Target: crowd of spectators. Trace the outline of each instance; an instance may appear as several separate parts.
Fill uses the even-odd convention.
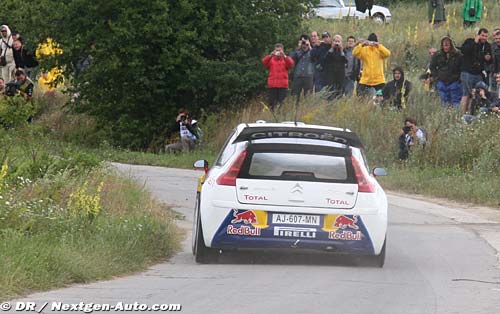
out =
[[[0,96],[14,96],[19,95],[27,100],[31,101],[35,87],[39,89],[43,95],[52,94],[57,86],[57,82],[60,72],[59,68],[54,68],[49,71],[37,72],[39,64],[38,60],[48,55],[55,54],[57,49],[51,39],[48,39],[37,47],[36,51],[30,51],[25,46],[24,39],[19,32],[11,30],[8,25],[0,25]]]

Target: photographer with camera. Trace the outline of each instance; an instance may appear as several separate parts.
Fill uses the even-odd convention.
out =
[[[345,72],[347,61],[345,55],[341,36],[337,34],[333,38],[330,48],[324,56],[321,61],[323,65],[324,69],[321,75],[322,85],[328,86],[328,90],[331,94],[329,95],[328,100],[332,100],[340,97],[343,95],[344,87]]]
[[[326,86],[323,82],[323,78],[324,67],[323,63],[324,58],[331,47],[332,43],[332,39],[330,33],[326,31],[321,34],[322,39],[318,44],[314,45],[311,54],[312,59],[315,64],[316,76],[314,84],[315,92],[319,92]]]
[[[376,34],[372,33],[368,36],[368,40],[364,40],[355,47],[353,51],[353,55],[362,61],[363,69],[361,77],[357,89],[357,96],[372,96],[378,90],[383,89],[385,85],[384,64],[384,60],[390,56],[391,52],[384,46],[378,42],[378,38]]]
[[[181,108],[176,118],[175,123],[171,126],[169,130],[169,134],[179,136],[180,142],[177,141],[178,139],[174,143],[166,145],[165,152],[176,153],[188,151],[192,151],[200,140],[202,135],[202,133],[198,126],[197,121],[192,119],[189,113],[185,108]]]
[[[268,83],[269,101],[271,110],[274,110],[276,106],[282,103],[286,97],[289,85],[288,71],[294,67],[294,61],[290,56],[286,56],[283,45],[281,43],[277,43],[274,50],[270,54],[265,56],[261,61],[269,72],[267,83]]]
[[[12,81],[6,84],[5,89],[5,96],[14,96],[19,95],[26,99],[24,100],[30,101],[32,100],[34,85],[32,81],[25,75],[24,71],[20,70],[16,70],[15,75],[15,81]]]
[[[291,57],[294,61],[295,65],[293,74],[292,87],[292,95],[296,96],[299,102],[300,96],[303,90],[304,96],[313,90],[314,64],[311,59],[311,44],[308,35],[304,34],[302,34],[298,43],[298,49],[292,52]]]

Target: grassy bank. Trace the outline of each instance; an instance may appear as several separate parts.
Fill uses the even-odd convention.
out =
[[[71,145],[57,142],[31,128],[18,130],[0,131],[0,144],[3,149],[0,156],[0,163],[3,169],[0,173],[0,274],[0,301],[29,292],[54,288],[73,283],[81,283],[107,278],[140,270],[153,263],[171,255],[177,247],[179,233],[172,221],[174,215],[152,198],[150,194],[130,180],[120,177],[111,170],[103,168],[100,157],[88,152],[82,152]]]

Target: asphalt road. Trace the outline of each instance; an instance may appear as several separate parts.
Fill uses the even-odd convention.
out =
[[[52,301],[74,304],[81,302],[113,304],[120,301],[127,303],[162,304],[169,303],[182,304],[182,313],[252,314],[257,313],[343,313],[400,314],[465,313],[500,314],[500,268],[498,252],[500,248],[500,211],[454,204],[438,204],[434,201],[417,200],[394,194],[389,195],[389,222],[386,263],[383,269],[356,264],[354,260],[343,260],[326,256],[268,252],[264,254],[228,254],[223,256],[219,265],[199,265],[194,262],[190,247],[191,236],[190,232],[197,179],[201,172],[141,166],[115,165],[122,171],[138,179],[161,200],[171,205],[186,217],[178,223],[188,230],[183,250],[169,261],[152,267],[143,273],[104,282],[74,286],[49,292],[30,295],[20,301],[36,302],[38,306],[47,301],[50,305],[42,312],[49,313]]]

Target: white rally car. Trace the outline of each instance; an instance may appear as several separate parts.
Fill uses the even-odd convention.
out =
[[[384,169],[376,168],[370,173],[362,148],[362,143],[356,134],[346,129],[298,123],[255,123],[238,125],[231,133],[214,164],[208,171],[208,161],[200,160],[195,163],[195,168],[204,168],[207,174],[200,179],[196,202],[193,231],[193,253],[198,263],[214,262],[223,249],[266,248],[282,248],[311,249],[361,255],[374,260],[380,268],[384,265],[387,224],[387,198],[382,188],[375,179],[375,175],[387,175]]]

